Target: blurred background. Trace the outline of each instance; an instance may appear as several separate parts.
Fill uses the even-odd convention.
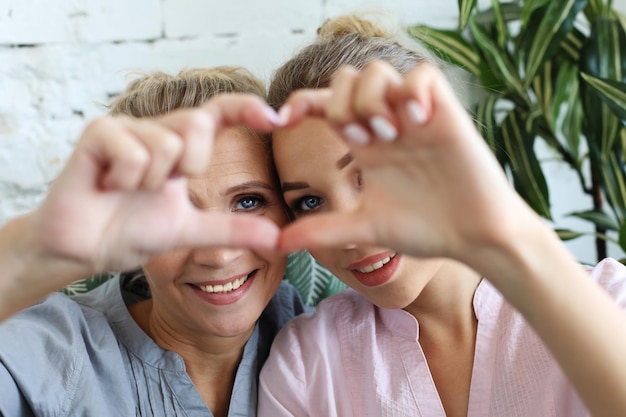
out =
[[[0,224],[35,207],[44,195],[49,184],[59,172],[86,122],[106,112],[105,106],[132,78],[132,72],[158,70],[176,72],[185,67],[224,65],[244,65],[267,81],[273,70],[303,44],[312,40],[318,27],[326,18],[349,12],[381,10],[391,14],[402,25],[426,24],[437,28],[454,28],[458,22],[458,0],[114,0],[113,0],[0,0]],[[544,168],[550,187],[554,226],[579,230],[591,230],[591,224],[569,217],[564,214],[586,207],[588,203],[580,201],[576,179],[563,165],[553,164],[546,158]],[[595,262],[595,255],[592,236],[566,242],[576,257],[583,262]],[[625,256],[616,246],[609,246],[609,255],[620,258]],[[614,8],[626,12],[626,0],[614,0]],[[488,5],[490,1],[482,0],[478,3]]]

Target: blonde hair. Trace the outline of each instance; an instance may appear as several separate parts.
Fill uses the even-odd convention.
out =
[[[208,68],[198,68],[182,70],[177,75],[172,75],[162,72],[147,73],[130,83],[124,91],[108,107],[111,115],[122,114],[137,118],[158,116],[179,108],[186,108],[197,107],[219,93],[246,93],[255,94],[265,98],[266,92],[264,84],[255,76],[244,68],[236,66],[219,66]]]
[[[343,65],[350,65],[359,70],[370,62],[376,60],[384,60],[403,74],[422,62],[430,61],[430,57],[416,47],[411,48],[402,44],[398,35],[380,26],[373,21],[351,14],[327,20],[318,30],[317,39],[303,49],[274,72],[268,94],[268,103],[275,108],[280,108],[292,91],[303,88],[322,88],[328,86],[335,72]]]

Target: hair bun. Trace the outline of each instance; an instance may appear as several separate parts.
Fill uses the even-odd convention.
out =
[[[370,20],[363,19],[354,15],[346,15],[328,19],[317,29],[317,38],[323,40],[330,40],[342,37],[347,35],[356,34],[362,37],[374,37],[389,38],[390,34]]]

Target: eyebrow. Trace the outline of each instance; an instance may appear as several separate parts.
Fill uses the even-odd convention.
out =
[[[234,186],[229,188],[224,192],[219,194],[222,196],[234,194],[239,193],[244,193],[251,190],[265,189],[272,192],[275,192],[275,188],[267,183],[260,181],[250,181],[245,183]],[[202,198],[197,195],[199,194],[192,192],[194,191],[189,190],[189,200],[194,204],[201,206],[202,204]]]
[[[309,188],[309,184],[305,182],[283,182],[281,186],[283,194],[284,193],[291,191]]]
[[[227,189],[225,193],[221,193],[221,195],[226,195],[238,193],[260,188],[269,190],[274,192],[275,188],[269,184],[261,181],[250,181],[245,183],[236,185]]]
[[[343,169],[345,167],[352,162],[354,158],[353,157],[350,153],[347,153],[337,161],[336,165],[339,170]]]
[[[310,187],[308,183],[304,182],[285,182],[281,184],[282,193],[285,193],[291,191],[305,189]],[[344,168],[348,165],[354,160],[353,156],[349,153],[347,153],[336,162],[336,167],[340,170]]]

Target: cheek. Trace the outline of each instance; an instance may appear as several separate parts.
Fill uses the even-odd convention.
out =
[[[340,250],[328,249],[319,249],[317,250],[310,250],[311,255],[321,264],[331,272],[343,281],[343,276],[348,272],[344,269],[339,267],[339,258]]]
[[[257,256],[265,261],[267,265],[268,277],[270,281],[279,283],[282,279],[286,268],[287,260],[287,256],[279,253],[274,252],[258,251]]]
[[[142,267],[148,277],[149,276],[151,281],[155,283],[161,282],[170,281],[181,271],[189,253],[188,251],[176,251],[154,257],[148,260]]]

